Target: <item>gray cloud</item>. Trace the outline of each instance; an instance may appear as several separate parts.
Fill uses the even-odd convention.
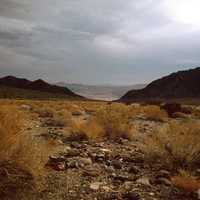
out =
[[[119,84],[129,84],[146,82],[176,70],[200,65],[200,42],[198,38],[200,31],[200,26],[197,24],[186,24],[179,20],[175,20],[174,16],[170,13],[166,4],[172,0],[161,0],[156,1],[150,0],[142,0],[124,2],[124,0],[61,0],[57,1],[53,0],[36,0],[32,1],[20,0],[1,0],[0,5],[0,74],[5,75],[10,74],[27,77],[32,79],[41,77],[53,82],[60,81],[80,82],[90,84],[102,84],[106,83]]]

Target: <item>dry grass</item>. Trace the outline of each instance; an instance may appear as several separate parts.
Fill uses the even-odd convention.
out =
[[[103,127],[94,120],[91,120],[85,123],[75,123],[72,132],[72,137],[74,134],[74,138],[78,139],[79,140],[96,140],[94,141],[101,140],[105,135],[105,133]]]
[[[22,123],[22,119],[20,115],[17,111],[13,106],[9,107],[5,105],[0,107],[0,133],[1,137],[0,144],[0,160],[7,159],[9,159],[15,153],[19,146],[19,142],[21,138]]]
[[[143,109],[144,114],[147,120],[156,121],[165,122],[168,117],[168,115],[166,111],[162,110],[161,110],[159,106],[151,105],[147,106],[146,105]]]
[[[92,139],[103,139],[101,138],[116,139],[122,138],[131,139],[133,136],[133,124],[131,123],[130,116],[131,118],[130,112],[128,106],[123,105],[119,104],[111,104],[113,105],[108,105],[103,108],[101,107],[96,111],[95,116],[85,123],[76,125],[75,129],[76,134],[78,133],[81,135],[85,135],[85,138]]]
[[[25,128],[24,122],[26,117],[22,113],[17,110],[17,107],[10,105],[4,105],[0,107],[0,134],[1,138],[0,143],[0,177],[1,181],[0,186],[0,198],[3,198],[7,195],[11,195],[15,190],[15,195],[17,195],[26,189],[27,191],[31,190],[38,185],[39,182],[37,182],[40,177],[44,175],[44,166],[46,163],[49,156],[50,150],[47,145],[43,143],[39,143],[36,139],[25,134]]]
[[[164,130],[157,131],[153,136],[149,137],[145,140],[145,143],[142,148],[146,155],[146,160],[152,163],[158,162],[166,167],[174,169],[185,168],[192,168],[200,163],[200,126],[199,122],[193,121],[186,121],[182,122],[170,122],[169,127]]]
[[[197,192],[197,191],[200,187],[200,181],[189,172],[184,170],[180,170],[178,175],[171,177],[172,184],[176,187],[184,191],[189,193],[193,192]]]

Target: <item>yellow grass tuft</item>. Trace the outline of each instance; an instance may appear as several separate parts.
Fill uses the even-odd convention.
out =
[[[102,138],[115,139],[123,138],[130,139],[133,137],[133,131],[134,133],[133,125],[131,122],[131,118],[132,116],[128,106],[121,104],[114,104],[110,105],[105,105],[103,108],[101,107],[96,111],[95,116],[85,123],[76,126],[76,133],[78,133],[83,136],[85,134],[85,138],[92,139],[98,139]]]
[[[166,167],[175,169],[182,168],[192,168],[200,163],[200,134],[200,126],[199,122],[188,120],[190,121],[176,122],[171,122],[167,128],[162,130],[159,130],[145,140],[145,143],[142,148],[146,154],[146,160],[150,161],[150,163],[154,163],[154,162],[158,161]]]
[[[148,105],[150,106],[145,106],[143,109],[144,114],[147,120],[158,121],[162,122],[166,121],[166,120],[168,117],[168,115],[166,111],[160,109],[160,107],[155,105]]]

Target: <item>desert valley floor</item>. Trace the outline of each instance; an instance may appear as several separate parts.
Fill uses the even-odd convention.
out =
[[[0,107],[0,130],[2,134],[2,139],[0,143],[0,199],[4,200],[33,200],[82,200],[109,200],[113,199],[144,200],[187,200],[198,199],[198,195],[200,171],[199,167],[200,159],[200,146],[199,142],[200,126],[200,106],[175,106],[173,112],[169,109],[162,109],[160,105],[148,105],[132,104],[128,105],[117,103],[86,101],[42,101],[20,100],[1,100]]]

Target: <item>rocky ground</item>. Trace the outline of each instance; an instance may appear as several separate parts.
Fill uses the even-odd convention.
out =
[[[50,118],[32,118],[27,125],[27,134],[31,134],[39,140],[54,140],[59,148],[50,156],[45,168],[46,172],[46,177],[42,187],[37,191],[26,197],[27,199],[46,200],[120,200],[124,199],[131,200],[189,200],[198,199],[195,193],[186,193],[174,187],[169,178],[174,174],[165,168],[161,167],[159,163],[151,167],[145,162],[144,153],[138,148],[142,138],[147,134],[151,134],[158,128],[164,128],[168,122],[160,122],[148,121],[141,118],[135,119],[135,124],[138,130],[137,137],[131,141],[124,139],[119,139],[114,141],[110,140],[106,140],[98,142],[79,140],[72,138],[66,136],[62,127],[51,126],[48,122]],[[86,117],[74,115],[77,120],[85,120]]]
[[[58,142],[59,146],[57,152],[51,155],[45,169],[48,171],[45,183],[44,189],[31,196],[31,198],[36,199],[63,200],[61,199],[74,200],[80,199],[87,200],[109,200],[113,199],[142,200],[161,200],[178,199],[183,200],[198,199],[196,194],[187,194],[175,188],[170,181],[171,172],[157,165],[151,168],[146,164],[144,156],[138,147],[138,141],[142,138],[139,137],[132,141],[124,139],[120,139],[116,141],[107,140],[99,142],[89,141],[81,141],[64,136],[62,128],[58,127],[44,126],[44,122],[50,119],[42,119],[34,122],[34,127],[30,128],[29,132],[33,133],[37,132],[38,138],[47,140],[51,138]],[[139,130],[138,135],[139,136],[153,133],[154,129],[164,127],[166,123],[147,121],[138,118],[135,122]],[[79,116],[76,117],[80,120]]]

